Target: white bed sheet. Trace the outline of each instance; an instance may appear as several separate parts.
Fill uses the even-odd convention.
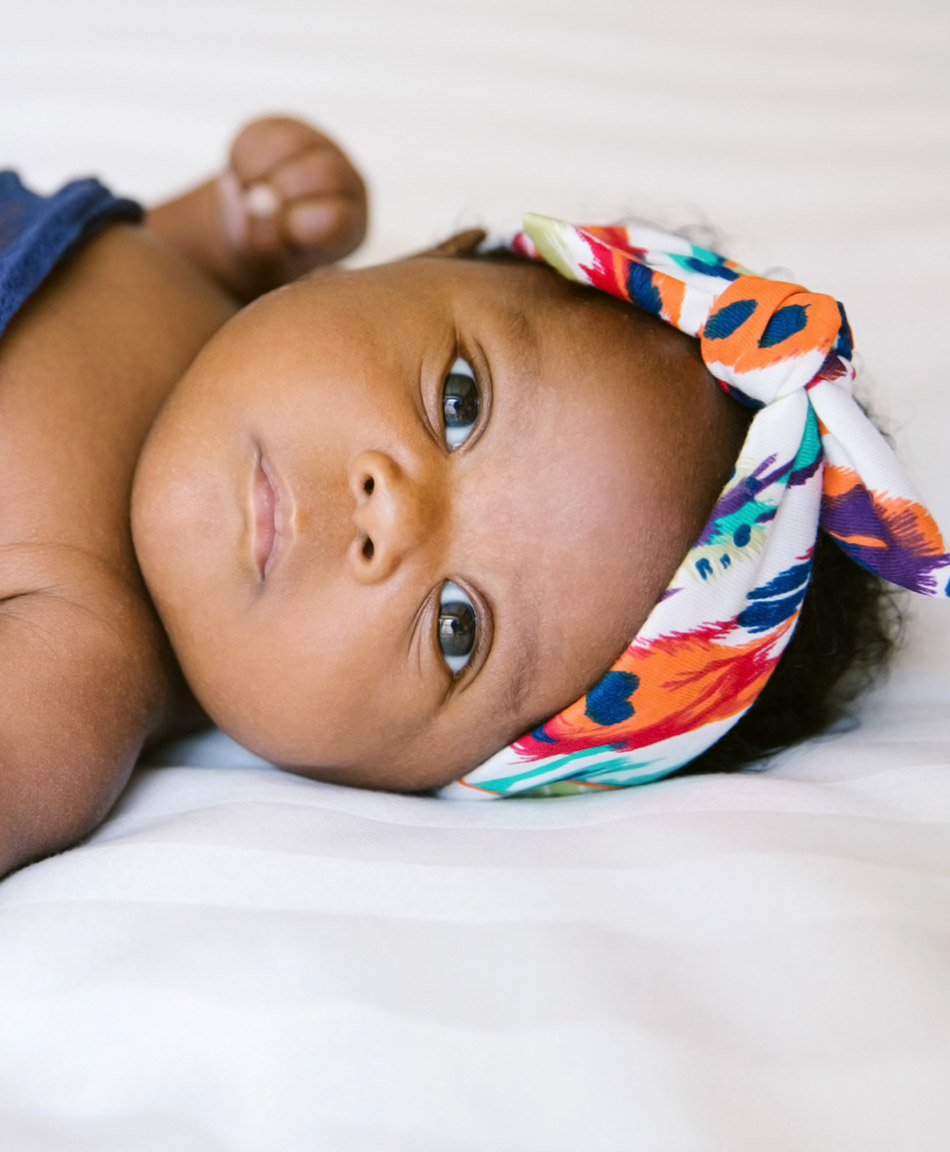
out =
[[[609,1149],[666,1152],[942,1151],[950,1145],[950,691],[947,607],[915,605],[906,648],[888,688],[868,702],[860,729],[788,753],[765,774],[670,780],[638,790],[562,800],[476,804],[368,793],[299,781],[258,763],[218,734],[164,750],[162,765],[143,767],[105,825],[82,846],[0,883],[0,1148],[20,1152],[108,1149],[509,1152]],[[942,350],[950,307],[948,11],[944,3],[805,0],[793,6],[589,0],[587,4],[476,0],[464,4],[226,0],[70,3],[5,3],[0,18],[0,164],[13,163],[43,187],[86,170],[147,199],[163,195],[211,168],[235,124],[261,110],[288,109],[315,118],[348,142],[372,179],[376,225],[364,261],[426,244],[462,222],[512,223],[525,208],[593,220],[632,210],[670,222],[713,221],[741,260],[760,267],[778,265],[845,300],[877,398],[938,517],[950,527],[949,410]]]

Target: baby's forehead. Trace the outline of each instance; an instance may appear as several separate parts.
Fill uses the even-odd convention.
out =
[[[358,269],[319,272],[301,283],[289,310],[275,308],[274,322],[284,328],[275,336],[287,347],[320,341],[320,357],[346,355],[365,366],[401,358],[409,371],[413,360],[445,360],[444,369],[452,362],[451,349],[477,351],[481,346],[490,362],[492,350],[532,368],[528,375],[545,372],[561,362],[571,362],[578,389],[593,388],[602,373],[621,374],[633,387],[648,378],[668,401],[675,402],[674,378],[699,372],[709,381],[699,350],[699,342],[623,300],[597,288],[570,281],[549,265],[517,254],[492,252],[449,256],[424,253]],[[275,335],[266,321],[257,348],[266,355],[273,355]]]
[[[495,249],[484,252],[467,252],[444,256],[427,253],[412,255],[366,269],[369,284],[382,284],[398,280],[410,295],[428,296],[432,293],[454,293],[496,312],[510,326],[512,338],[542,340],[551,335],[530,322],[578,314],[594,324],[599,316],[622,318],[624,326],[653,341],[689,347],[698,357],[698,343],[635,306],[595,287],[569,280],[548,264],[504,249]],[[581,329],[573,331],[575,336],[588,335]]]

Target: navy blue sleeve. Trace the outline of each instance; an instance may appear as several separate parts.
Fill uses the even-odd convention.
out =
[[[72,181],[51,196],[41,196],[24,187],[17,174],[3,170],[0,174],[0,333],[26,300],[65,256],[112,220],[140,221],[143,215],[141,207],[133,201],[116,197],[97,180],[90,178]]]

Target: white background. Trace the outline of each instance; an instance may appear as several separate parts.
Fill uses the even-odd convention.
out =
[[[945,1149],[950,1141],[950,839],[950,628],[946,603],[918,607],[894,677],[856,732],[788,754],[765,775],[669,781],[616,795],[475,805],[361,793],[285,778],[216,738],[170,751],[171,766],[142,769],[106,826],[84,846],[0,884],[0,1147],[18,1151],[109,1149],[510,1152],[607,1149],[665,1152]],[[507,228],[527,209],[593,222],[632,212],[672,224],[709,222],[742,263],[774,269],[845,301],[874,398],[940,521],[950,526],[947,372],[950,253],[950,10],[940,1],[626,2],[218,0],[0,0],[0,159],[44,190],[87,172],[150,202],[216,170],[234,128],[257,113],[287,110],[315,120],[346,144],[369,177],[375,222],[360,261],[390,258],[473,222]]]

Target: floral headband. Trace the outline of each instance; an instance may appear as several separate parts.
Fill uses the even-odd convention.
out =
[[[792,634],[810,578],[813,550],[819,525],[857,562],[900,586],[930,596],[950,596],[950,559],[940,533],[895,454],[852,397],[852,337],[843,307],[834,299],[796,285],[762,278],[718,254],[650,226],[579,227],[549,217],[529,215],[522,231],[500,246],[548,263],[566,277],[621,297],[699,339],[706,368],[732,397],[756,410],[733,473],[701,533],[646,621],[610,670],[585,696],[442,790],[443,795],[479,797],[561,793],[641,784],[667,775],[703,753],[740,719],[761,692]]]

